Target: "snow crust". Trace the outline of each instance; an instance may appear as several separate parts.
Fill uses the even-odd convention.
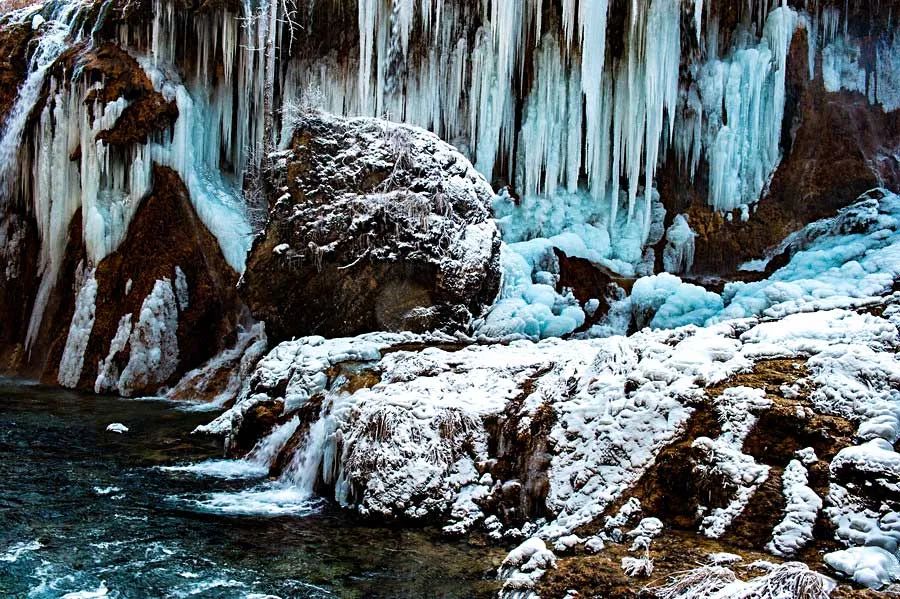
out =
[[[870,588],[879,589],[900,578],[900,562],[895,555],[879,547],[855,547],[830,553],[824,557],[826,563],[837,571],[851,578],[857,583]]]
[[[801,460],[793,459],[783,472],[783,483],[784,493],[787,503],[784,519],[773,529],[773,538],[767,548],[772,553],[785,557],[791,557],[813,540],[813,529],[817,516],[823,505],[823,501],[808,485],[808,471]]]

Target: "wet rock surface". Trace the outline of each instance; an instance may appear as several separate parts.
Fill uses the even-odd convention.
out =
[[[26,24],[8,24],[3,22],[2,16],[0,16],[0,119],[4,120],[18,93],[18,89],[27,74],[27,51],[29,42],[33,35],[32,29]]]
[[[483,178],[455,149],[423,130],[370,119],[344,119],[310,111],[299,119],[290,150],[273,156],[272,206],[266,230],[254,243],[240,287],[242,295],[256,318],[266,321],[269,334],[276,339],[305,335],[345,336],[372,331],[462,330],[492,302],[499,288],[499,234],[488,216],[492,191]]]

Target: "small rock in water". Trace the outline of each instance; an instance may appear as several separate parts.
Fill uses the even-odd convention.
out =
[[[121,423],[112,423],[107,426],[106,431],[108,432],[112,432],[120,434],[125,433],[129,431],[128,427]]]
[[[68,593],[62,596],[61,599],[98,599],[108,596],[109,590],[104,581],[101,581],[100,586],[95,590],[89,590],[73,592]]]

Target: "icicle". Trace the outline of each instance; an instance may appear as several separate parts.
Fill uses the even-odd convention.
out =
[[[375,42],[376,24],[379,16],[378,11],[379,0],[358,0],[358,14],[360,51],[358,93],[361,101],[361,108],[365,114],[369,114],[371,105],[371,82]]]
[[[710,167],[709,202],[716,210],[729,211],[742,204],[750,205],[756,202],[780,159],[780,141],[785,99],[786,61],[793,33],[801,22],[796,12],[781,6],[773,11],[765,23],[763,39],[757,47],[737,49],[727,61],[714,60],[707,64],[700,79],[701,94],[710,125],[710,139],[705,143]]]
[[[78,3],[73,2],[55,6],[53,15],[42,26],[42,31],[34,52],[29,60],[27,77],[18,91],[15,102],[9,112],[0,135],[0,197],[11,198],[13,193],[18,155],[26,122],[36,104],[44,84],[47,71],[67,47],[71,28],[76,21],[83,6]]]
[[[561,180],[573,189],[577,182],[577,170],[572,174],[572,165],[578,166],[580,162],[580,89],[575,88],[576,98],[574,102],[570,100],[570,85],[564,72],[563,56],[555,37],[546,34],[535,57],[535,69],[536,77],[525,110],[524,121],[520,135],[520,146],[525,154],[521,166],[524,171],[524,193],[529,194],[545,193],[552,196]],[[576,140],[575,149],[569,141],[572,137]],[[574,183],[567,179],[572,176],[576,179]],[[577,116],[570,114],[570,110],[577,112]],[[574,125],[578,125],[578,129],[570,129]]]
[[[694,23],[696,38],[698,45],[701,43],[702,35],[702,21],[704,4],[705,0],[694,0]]]
[[[678,97],[678,79],[680,63],[680,0],[653,0],[648,17],[644,58],[646,65],[646,116],[647,122],[645,148],[645,190],[652,190],[664,128],[664,117],[668,116],[668,139],[671,140],[674,132],[675,113]],[[651,202],[645,202],[644,229],[649,234]]]
[[[609,120],[604,118],[605,102],[603,91],[606,44],[606,25],[608,13],[608,0],[598,0],[594,2],[579,2],[579,29],[582,43],[581,52],[581,86],[585,98],[586,152],[586,166],[594,197],[599,199],[605,197],[608,174],[607,164],[609,160]]]

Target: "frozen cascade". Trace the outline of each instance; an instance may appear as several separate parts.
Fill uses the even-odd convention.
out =
[[[82,208],[85,246],[90,264],[96,264],[124,238],[127,223],[145,191],[147,179],[136,176],[134,164],[128,165],[110,153],[105,144],[94,141],[96,135],[112,126],[127,104],[123,97],[101,108],[99,101],[86,105],[82,100],[91,90],[79,84],[63,89],[55,79],[51,79],[49,97],[34,133],[34,144],[37,150],[32,167],[33,208],[41,241],[40,265],[41,280],[29,324],[27,342],[29,347],[37,335],[51,290],[56,281],[65,253],[70,222],[78,208]],[[81,147],[81,155],[78,163],[69,159],[75,149]],[[27,162],[19,166],[24,170],[29,166]],[[23,177],[32,175],[24,172]]]
[[[843,89],[864,94],[871,103],[880,105],[888,112],[900,109],[900,36],[895,35],[870,42],[868,49],[859,42],[835,33],[834,24],[829,22],[826,27],[826,41],[829,35],[832,39],[822,52],[822,68],[825,88],[832,93]]]
[[[175,101],[180,112],[173,131],[160,134],[146,143],[122,151],[97,140],[98,133],[112,128],[128,104],[124,97],[104,105],[98,100],[83,102],[101,83],[88,87],[77,78],[78,68],[71,81],[50,79],[48,98],[33,130],[34,157],[17,159],[26,122],[45,83],[45,75],[64,49],[83,36],[80,27],[87,27],[79,16],[86,4],[75,1],[53,5],[51,19],[42,25],[37,46],[29,64],[29,73],[4,126],[0,147],[0,155],[5,156],[0,179],[5,200],[20,195],[30,199],[41,239],[41,280],[28,327],[27,344],[29,348],[40,328],[46,305],[59,273],[71,219],[81,208],[84,240],[90,265],[95,265],[119,246],[141,201],[150,189],[154,163],[174,168],[185,182],[198,215],[218,240],[228,263],[241,273],[249,246],[251,231],[240,188],[249,147],[261,144],[262,127],[248,115],[257,114],[264,83],[257,74],[265,72],[256,52],[240,42],[241,37],[255,34],[264,38],[266,32],[248,26],[245,32],[238,24],[237,15],[228,13],[200,18],[194,23],[200,59],[191,79],[185,84],[175,75],[177,23],[173,4],[155,0],[154,20],[151,25],[151,53],[148,58],[133,50],[152,82],[168,101]],[[140,46],[141,32],[120,25],[118,36],[125,47]],[[219,55],[232,68],[213,85],[214,65]],[[237,68],[239,84],[251,94],[233,94],[232,71]],[[222,172],[221,157],[236,168],[234,173]],[[81,150],[76,161],[68,160],[76,148]],[[18,18],[29,19],[32,12],[25,11]]]
[[[130,353],[128,362],[122,371],[117,384],[118,393],[124,396],[130,396],[135,388],[164,384],[176,370],[178,363],[178,341],[177,337],[178,319],[177,301],[171,282],[168,278],[156,281],[154,287],[143,303],[136,322],[129,337]]]
[[[347,421],[357,399],[350,395],[338,392],[326,394],[320,409],[318,418],[312,422],[301,446],[295,453],[291,461],[279,479],[279,483],[290,487],[311,498],[314,494],[316,485],[320,480],[327,485],[333,485],[335,492],[334,497],[341,505],[348,506],[352,504],[351,487],[344,469],[347,457],[346,452],[352,441],[344,439],[341,425]]]
[[[756,45],[737,45],[728,58],[711,60],[702,68],[698,82],[703,114],[707,120],[707,132],[702,142],[707,154],[709,165],[709,203],[715,210],[730,211],[743,204],[751,205],[756,202],[781,159],[780,140],[785,101],[786,60],[793,34],[798,26],[807,21],[790,8],[780,7],[771,12],[765,24],[762,40]],[[696,159],[691,159],[692,168],[696,169]],[[681,147],[692,145],[682,142]]]
[[[312,497],[322,462],[327,433],[326,420],[321,417],[311,425],[301,450],[295,453],[289,466],[283,474],[281,480],[298,488]]]
[[[259,441],[249,453],[245,456],[244,460],[261,467],[265,467],[267,470],[284,446],[296,432],[300,425],[300,419],[295,416],[283,424],[276,427],[270,434]]]
[[[521,145],[524,156],[518,163],[524,172],[524,195],[546,194],[553,195],[561,182],[570,194],[577,191],[581,151],[580,136],[572,135],[571,131],[582,131],[581,87],[577,72],[567,81],[562,54],[555,38],[549,34],[545,36],[535,57],[535,71],[537,75],[524,111],[524,120],[521,131]]]
[[[564,2],[564,36],[541,28],[540,2],[481,2],[481,27],[471,39],[458,24],[463,8],[450,3],[442,4],[443,26],[427,28],[429,51],[422,56],[404,55],[406,79],[402,87],[390,83],[397,75],[389,55],[393,32],[387,3],[382,0],[359,1],[360,53],[358,69],[351,63],[294,58],[285,86],[285,102],[296,103],[306,88],[322,89],[324,109],[336,113],[394,118],[427,128],[467,149],[478,169],[489,178],[496,172],[516,170],[516,186],[526,195],[537,193],[552,195],[560,184],[570,193],[578,191],[581,168],[588,174],[584,185],[596,200],[613,202],[611,223],[621,200],[618,193],[620,175],[627,180],[628,218],[638,217],[645,238],[649,235],[650,204],[637,202],[641,187],[651,188],[661,150],[673,135],[679,95],[681,2],[674,0],[634,3],[625,41],[625,57],[615,65],[605,62],[608,2]],[[526,57],[533,57],[535,77],[527,94],[521,125],[515,120],[516,81],[520,79]],[[403,32],[407,27],[410,13],[422,18],[429,9],[403,9]],[[582,122],[587,133],[582,144]]]
[[[57,380],[63,387],[75,387],[80,379],[84,361],[84,355],[94,323],[95,313],[95,303],[97,291],[97,285],[93,270],[83,275],[83,282],[76,297],[75,308],[60,364]]]
[[[73,25],[85,5],[79,2],[54,4],[53,12],[40,26],[42,30],[36,48],[29,61],[27,78],[18,91],[15,103],[11,109],[0,133],[0,193],[0,198],[12,198],[15,179],[14,168],[28,117],[36,103],[44,83],[47,71],[69,45],[69,36]],[[22,13],[22,20],[31,20],[30,13]]]
[[[214,493],[207,498],[196,502],[201,508],[217,512],[236,514],[260,514],[271,515],[307,513],[316,509],[318,504],[314,491],[321,471],[338,464],[334,458],[336,443],[333,428],[333,419],[327,411],[325,400],[319,419],[311,424],[299,448],[295,450],[287,467],[277,479],[241,491]],[[283,424],[276,426],[270,434],[259,441],[245,457],[239,460],[213,460],[184,466],[168,467],[167,470],[182,471],[226,478],[241,478],[265,476],[272,465],[293,437],[297,435],[301,424],[299,417],[295,416]]]
[[[663,258],[665,271],[673,274],[684,273],[689,273],[693,264],[694,258],[696,233],[691,229],[687,219],[683,214],[678,214],[668,229],[666,233],[667,244],[664,250]]]
[[[180,114],[173,129],[125,152],[95,143],[96,133],[112,126],[127,104],[124,98],[103,106],[84,107],[81,101],[90,90],[77,81],[50,81],[52,91],[35,131],[33,165],[20,160],[19,188],[30,189],[41,230],[43,279],[31,318],[29,340],[36,338],[56,274],[71,216],[81,207],[90,261],[93,266],[121,242],[136,208],[151,185],[153,163],[173,167],[185,182],[197,213],[219,241],[228,262],[241,271],[251,232],[240,188],[247,170],[258,166],[269,149],[289,142],[291,109],[312,96],[320,108],[336,113],[382,116],[428,128],[464,149],[484,174],[507,177],[525,206],[585,204],[577,211],[593,215],[587,220],[568,219],[566,226],[529,221],[555,209],[524,209],[500,214],[510,246],[540,236],[627,275],[642,274],[652,259],[643,249],[661,234],[653,185],[658,164],[672,148],[693,174],[705,156],[710,166],[710,205],[722,211],[757,201],[779,161],[787,51],[799,25],[810,31],[810,49],[840,42],[840,10],[824,7],[802,15],[774,0],[746,2],[747,28],[739,31],[723,56],[715,13],[698,0],[684,10],[679,0],[656,0],[629,3],[617,61],[606,56],[609,1],[562,1],[560,20],[546,19],[543,1],[459,3],[442,0],[357,0],[358,54],[317,56],[282,51],[295,35],[281,1],[246,2],[237,13],[224,10],[187,16],[169,0],[153,0],[152,22],[117,26],[117,39],[139,62],[157,90],[177,104]],[[16,148],[15,122],[28,116],[26,97],[37,95],[49,66],[67,42],[82,35],[70,29],[82,4],[72,0],[54,6],[31,59],[27,81],[5,128],[0,148]],[[695,82],[680,88],[682,24],[706,47],[706,63],[689,65]],[[532,285],[550,283],[533,247],[521,246]],[[680,268],[688,268],[689,245],[672,244],[670,259]],[[826,65],[832,85],[844,85],[840,55]],[[553,295],[551,313],[561,317],[569,301]],[[84,150],[78,164],[65,159],[77,145]],[[581,319],[572,313],[564,327],[547,327],[547,331],[565,330]],[[552,300],[532,288],[531,300]],[[178,62],[187,54],[197,57],[188,66]]]

